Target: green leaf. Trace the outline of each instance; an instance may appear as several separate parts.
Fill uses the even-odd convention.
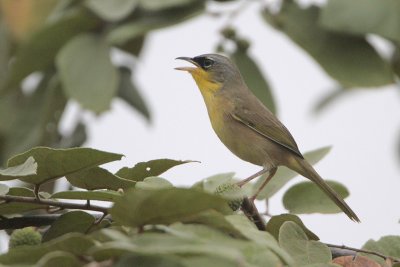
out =
[[[400,236],[388,235],[390,236],[385,236],[376,241],[371,239],[366,242],[362,248],[362,249],[367,250],[373,251],[392,257],[399,259],[400,259]],[[382,266],[386,266],[384,261],[382,258],[368,254],[365,253],[361,255],[363,255],[372,259],[376,261],[382,265]]]
[[[279,242],[280,246],[292,256],[297,266],[302,266],[311,264],[322,263],[329,263],[332,259],[331,253],[329,248],[324,244],[320,242],[312,240],[310,241],[300,226],[295,223],[296,222],[288,221],[283,223],[280,229],[279,234]]]
[[[310,181],[309,181],[299,183],[288,189],[285,193],[283,197],[283,203],[285,208],[291,213],[299,214],[318,213],[338,213],[342,211],[315,183]],[[348,190],[341,184],[337,182],[325,180],[332,188],[336,192],[343,198],[346,198],[349,194]]]
[[[272,179],[264,188],[257,197],[258,200],[260,200],[272,197],[275,193],[281,189],[285,184],[298,175],[297,173],[285,167],[280,167]],[[304,158],[312,165],[314,165],[322,159],[330,152],[331,148],[330,146],[326,146],[321,148],[310,151],[304,154]],[[258,189],[267,177],[266,175],[262,175],[256,182],[254,186],[254,190]]]
[[[56,251],[52,252],[50,252],[45,255],[37,262],[36,266],[41,267],[55,267],[53,266],[62,267],[78,267],[82,266],[77,258],[72,254],[68,252]]]
[[[156,159],[158,160],[153,160],[146,162],[142,162],[138,163],[132,168],[125,167],[119,170],[116,175],[123,178],[135,181],[143,181],[147,177],[154,176],[158,176],[173,167],[184,164],[194,162],[188,160],[184,161],[180,161],[168,159]]]
[[[157,11],[167,9],[175,8],[203,2],[204,1],[198,0],[139,0],[140,6],[142,8],[146,10]]]
[[[116,21],[121,20],[128,16],[135,8],[137,6],[138,0],[121,0],[117,1],[101,0],[86,0],[85,3],[86,6],[100,17],[105,20],[110,21]]]
[[[400,4],[398,1],[384,0],[380,1],[370,0],[355,0],[351,1],[341,0],[329,0],[322,10],[319,22],[327,29],[350,34],[363,35],[370,33],[377,34],[385,38],[397,41],[400,45]]]
[[[110,58],[110,48],[103,39],[92,34],[81,34],[70,41],[64,46],[58,54],[56,60],[56,64],[59,71],[64,90],[67,96],[75,99],[85,108],[89,109],[97,113],[103,112],[109,108],[111,101],[116,94],[119,82],[119,75]]]
[[[43,235],[43,243],[56,238],[68,233],[76,232],[84,234],[93,224],[95,222],[95,218],[91,215],[82,211],[79,210],[75,211],[71,211],[61,215],[51,226]]]
[[[69,233],[48,242],[43,243],[38,246],[24,246],[10,250],[6,253],[0,255],[0,264],[34,264],[45,255],[48,253],[56,251],[61,251],[68,252],[74,255],[84,255],[88,249],[94,245],[94,241],[87,237],[82,234],[74,233]]]
[[[225,183],[226,183],[230,182],[233,178],[235,174],[234,172],[229,172],[231,173],[224,173],[218,174],[205,178],[202,180],[196,183],[191,187],[193,188],[200,189],[212,194],[214,193],[217,187]]]
[[[12,180],[17,178],[18,177],[24,176],[35,175],[36,173],[37,168],[37,164],[34,159],[33,157],[29,157],[25,162],[19,165],[2,170],[0,170],[0,179],[1,181],[8,180]]]
[[[124,256],[123,256],[118,260],[116,264],[113,264],[114,267],[129,267],[133,266],[138,267],[186,267],[181,262],[182,260],[176,257],[169,255],[139,255],[129,254]]]
[[[113,45],[122,45],[136,38],[144,35],[148,32],[154,30],[174,25],[191,18],[201,13],[204,9],[204,1],[192,1],[192,3],[180,7],[157,11],[145,11],[141,13],[141,15],[135,17],[134,19],[123,24],[110,31],[107,37],[108,42]]]
[[[11,167],[21,164],[26,161],[29,157],[33,156],[38,164],[37,174],[23,177],[18,178],[26,182],[36,184],[40,184],[50,180],[59,178],[63,176],[99,165],[121,159],[122,155],[97,150],[89,148],[54,149],[45,147],[37,147],[15,156],[8,161],[8,166]]]
[[[74,186],[85,189],[90,190],[103,189],[107,189],[116,191],[119,189],[125,189],[135,187],[136,182],[126,179],[117,176],[111,173],[107,170],[100,167],[95,167],[89,169],[74,173],[66,176],[67,180]]]
[[[120,67],[119,69],[120,79],[120,83],[118,89],[118,96],[129,104],[135,109],[141,113],[146,119],[150,120],[150,113],[144,100],[138,91],[135,85],[133,84],[131,76],[131,70],[126,67]]]
[[[291,221],[295,223],[302,228],[302,229],[310,240],[319,240],[318,236],[316,235],[305,226],[299,217],[293,214],[280,214],[282,215],[278,215],[271,217],[266,226],[266,231],[268,231],[277,241],[279,238],[279,231],[283,223],[288,222],[286,221]]]
[[[41,30],[33,34],[29,40],[21,45],[17,50],[15,59],[13,63],[10,67],[10,71],[6,86],[7,87],[14,87],[19,84],[22,80],[30,74],[36,71],[45,69],[52,64],[57,53],[64,44],[73,37],[79,33],[87,31],[96,27],[99,21],[93,16],[82,10],[76,10],[69,12],[61,18],[51,23],[47,23]]]
[[[272,92],[267,80],[255,61],[244,51],[237,49],[231,56],[232,60],[236,63],[246,83],[249,88],[266,107],[273,113],[277,113],[276,105],[273,97]]]
[[[370,44],[366,41],[364,37],[353,36],[346,34],[341,34],[329,31],[319,26],[318,21],[320,10],[317,6],[311,6],[304,9],[299,7],[294,1],[284,1],[280,14],[275,15],[271,14],[266,11],[263,13],[266,20],[283,32],[308,53],[331,77],[339,82],[344,88],[365,87],[375,87],[390,84],[394,82],[393,74],[387,63],[379,55]]]
[[[344,96],[351,91],[343,89],[344,88],[340,88],[336,89],[332,90],[334,91],[329,92],[321,97],[318,101],[313,108],[313,112],[318,113],[325,109]]]
[[[28,203],[8,202],[4,202],[0,204],[0,215],[15,214],[42,208],[42,205]],[[7,195],[14,196],[30,197],[34,197],[34,195],[33,191],[27,188],[19,187],[11,187],[13,188],[9,188]]]
[[[392,56],[391,61],[392,68],[396,75],[400,78],[400,45],[398,45],[395,50]]]
[[[111,208],[110,213],[115,221],[121,224],[136,227],[148,224],[167,224],[179,221],[207,210],[214,209],[224,214],[232,213],[225,200],[216,196],[196,190],[179,188],[168,188],[157,190],[146,190],[132,189],[127,191],[124,196],[116,200],[114,206]]]
[[[0,184],[0,195],[5,195],[9,192],[9,188],[8,186],[4,184]]]
[[[167,180],[160,177],[148,177],[141,181],[137,182],[136,184],[136,188],[139,189],[158,189],[169,188],[173,187],[172,183],[171,183]]]
[[[52,195],[51,198],[62,199],[68,199],[87,200],[110,201],[114,201],[122,195],[121,193],[114,191],[106,190],[103,190],[99,191],[66,191],[58,192]]]

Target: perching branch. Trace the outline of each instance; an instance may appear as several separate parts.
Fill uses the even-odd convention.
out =
[[[3,200],[7,202],[32,203],[30,204],[33,204],[42,205],[44,209],[50,209],[53,207],[58,207],[64,209],[77,209],[95,211],[104,213],[108,213],[108,208],[107,208],[100,206],[88,204],[82,204],[65,202],[52,200],[33,197],[14,196],[10,195],[1,195],[0,200]]]
[[[349,251],[353,251],[361,253],[369,254],[377,256],[383,258],[384,260],[389,259],[393,260],[395,262],[400,262],[400,259],[394,258],[390,256],[385,255],[378,252],[367,250],[350,247],[343,245],[337,245],[325,243],[325,245],[326,245],[331,248],[336,248],[342,250],[344,250],[345,253],[342,254],[346,255],[353,255],[355,254],[350,254]],[[340,255],[342,256],[344,255]]]
[[[257,227],[260,231],[264,231],[266,230],[266,226],[265,222],[263,218],[258,211],[253,201],[252,201],[247,197],[245,197],[242,204],[241,209],[244,213]]]

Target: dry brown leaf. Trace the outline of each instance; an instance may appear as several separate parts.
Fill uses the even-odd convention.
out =
[[[335,258],[333,261],[333,263],[337,264],[344,267],[381,267],[381,265],[374,261],[364,256],[355,256],[357,257],[351,256],[340,256],[342,257]]]

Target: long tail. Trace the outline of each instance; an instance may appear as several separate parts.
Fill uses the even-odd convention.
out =
[[[350,219],[356,222],[360,222],[359,218],[355,213],[337,193],[326,183],[308,162],[304,159],[298,158],[296,157],[294,161],[290,162],[292,166],[286,166],[293,170],[305,177],[316,183],[321,190],[347,215]]]

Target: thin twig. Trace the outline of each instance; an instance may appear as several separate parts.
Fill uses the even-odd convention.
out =
[[[108,213],[108,208],[102,207],[103,206],[92,205],[73,203],[51,200],[32,197],[15,196],[7,195],[0,195],[0,200],[4,200],[8,202],[15,202],[28,203],[41,205],[45,206],[43,208],[49,209],[51,207],[58,207],[64,209],[76,209],[87,210],[96,211],[104,213]]]
[[[264,231],[266,230],[266,226],[265,222],[263,218],[258,211],[258,210],[254,204],[254,202],[249,199],[250,198],[245,197],[242,204],[241,209],[244,213],[256,226],[260,231]]]
[[[356,251],[357,252],[369,254],[377,256],[382,258],[386,260],[387,259],[391,259],[395,261],[396,262],[400,262],[400,259],[394,258],[390,256],[385,255],[378,252],[368,250],[360,249],[355,248],[346,246],[344,245],[337,245],[325,243],[328,247],[335,248],[343,249],[348,250]]]

